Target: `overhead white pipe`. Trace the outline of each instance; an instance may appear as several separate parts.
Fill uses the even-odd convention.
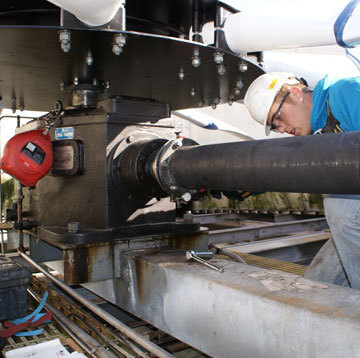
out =
[[[101,26],[111,21],[121,6],[122,7],[124,4],[124,0],[103,0],[99,1],[89,0],[48,0],[48,1],[65,10],[71,13],[77,17],[81,21],[90,26]]]
[[[299,53],[289,49],[289,52],[279,51],[265,51],[263,58],[264,60],[263,67],[266,72],[291,72],[297,77],[302,77],[306,79],[310,87],[315,87],[316,83],[328,74],[339,78],[359,76],[359,70],[355,64],[345,55],[345,50],[343,50],[343,55],[331,54]]]
[[[266,50],[330,45],[337,44],[334,26],[339,17],[344,26],[339,33],[342,41],[346,44],[352,45],[360,42],[360,5],[353,1],[345,0],[330,1],[326,0],[318,0],[314,1],[304,0],[294,0],[290,2],[282,0],[272,1],[267,4],[261,1],[251,1],[257,4],[256,8],[250,5],[248,0],[240,1],[237,6],[241,12],[229,16],[226,20],[224,26],[225,38],[230,49],[235,53],[242,54]],[[353,3],[354,7],[350,13],[345,10],[349,3]]]

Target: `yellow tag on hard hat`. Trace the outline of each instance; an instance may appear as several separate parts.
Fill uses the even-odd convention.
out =
[[[272,90],[276,84],[278,80],[278,79],[275,78],[270,84],[268,89]]]

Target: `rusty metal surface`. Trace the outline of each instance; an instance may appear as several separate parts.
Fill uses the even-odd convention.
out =
[[[72,284],[104,280],[120,277],[122,273],[122,258],[121,253],[125,251],[150,248],[167,247],[186,250],[207,251],[209,243],[238,242],[247,241],[302,230],[316,231],[328,227],[324,218],[294,221],[274,224],[269,223],[254,227],[237,227],[210,231],[204,228],[200,232],[184,235],[166,235],[135,237],[91,244],[68,245],[56,243],[56,247],[41,240],[31,239],[31,252],[35,255],[39,262],[45,262],[50,267],[58,271],[67,283]]]
[[[119,357],[127,358],[144,357],[149,357],[148,353],[136,346],[128,339],[119,332],[100,321],[97,317],[84,310],[82,306],[68,298],[64,293],[57,289],[46,279],[41,275],[37,275],[37,277],[33,277],[32,288],[41,296],[45,290],[49,291],[48,301],[62,313],[88,334],[98,341],[101,346],[117,355]],[[173,354],[176,357],[186,356],[187,357],[207,357],[187,345],[160,331],[148,323],[122,313],[123,316],[128,320],[127,324],[137,332],[151,340]],[[89,297],[94,303],[101,305],[107,304],[102,299],[90,294]]]
[[[103,280],[120,277],[121,273],[121,253],[130,250],[159,247],[172,247],[187,250],[191,249],[199,251],[208,249],[207,241],[202,236],[208,230],[203,230],[194,234],[174,236],[167,235],[135,237],[85,245],[61,245],[53,246],[42,240],[35,239],[31,239],[31,249],[32,255],[40,262],[46,262],[47,266],[59,272],[66,283],[73,284]]]
[[[217,264],[225,268],[225,273],[218,273],[194,262],[186,262],[182,251],[174,250],[141,250],[123,254],[123,273],[121,279],[86,284],[87,289],[98,293],[102,292],[104,297],[183,341],[212,356],[219,357],[285,358],[336,357],[343,356],[360,357],[360,291],[332,285],[324,285],[301,278],[300,276],[257,268],[225,260],[215,260]],[[112,291],[112,298],[106,295]]]

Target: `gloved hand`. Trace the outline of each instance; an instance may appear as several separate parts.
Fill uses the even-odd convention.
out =
[[[224,191],[222,192],[228,199],[233,200],[243,201],[244,200],[248,197],[254,193],[250,191],[242,191],[238,190],[236,191]]]

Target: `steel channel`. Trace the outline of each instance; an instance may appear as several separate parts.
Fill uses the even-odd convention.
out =
[[[297,220],[284,223],[277,223],[254,227],[244,227],[227,229],[215,230],[211,231],[203,236],[208,240],[208,244],[217,244],[227,242],[241,242],[247,240],[253,240],[261,238],[271,237],[273,236],[295,232],[318,231],[328,228],[328,226],[325,218],[313,218],[315,219],[301,220]]]
[[[245,243],[234,245],[219,244],[216,247],[229,250],[236,253],[248,253],[250,254],[272,250],[280,249],[315,242],[328,240],[332,234],[329,232],[320,232],[304,235],[300,235],[273,239],[255,242],[249,243]]]
[[[136,332],[114,317],[90,301],[86,299],[62,281],[48,272],[39,265],[23,252],[19,251],[18,254],[52,281],[61,288],[67,293],[78,301],[101,318],[114,327],[126,336],[134,341],[144,348],[155,355],[160,358],[174,358],[174,356],[155,344],[150,341]]]
[[[203,225],[203,224],[207,224],[220,222],[229,221],[239,221],[243,220],[247,217],[245,216],[240,214],[234,213],[216,213],[212,214],[184,214],[184,220],[189,221],[197,222]]]

